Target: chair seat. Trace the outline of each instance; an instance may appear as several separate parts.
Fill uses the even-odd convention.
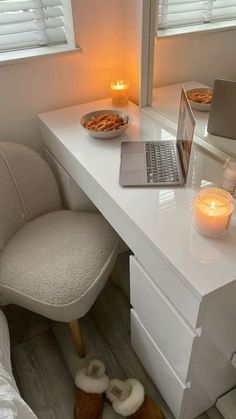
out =
[[[118,237],[112,228],[100,214],[79,211],[59,210],[38,217],[27,223],[16,232],[4,248],[0,258],[0,290],[9,301],[27,308],[54,320],[63,321],[70,321],[83,316],[88,310],[103,287],[115,261],[117,253]]]

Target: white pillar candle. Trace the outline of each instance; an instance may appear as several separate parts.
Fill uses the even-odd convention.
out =
[[[111,84],[111,93],[112,101],[113,105],[118,106],[123,106],[127,104],[129,100],[129,82],[125,80],[119,80],[115,81],[112,81]]]
[[[222,189],[212,187],[214,188],[207,188],[199,191],[194,200],[193,205],[193,223],[198,232],[206,236],[211,237],[218,237],[225,233],[229,226],[230,216],[233,210],[233,204],[231,195],[226,191]]]

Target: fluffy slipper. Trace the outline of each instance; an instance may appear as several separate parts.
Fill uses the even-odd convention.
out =
[[[106,395],[110,402],[111,402],[114,409],[117,413],[124,417],[131,417],[134,419],[164,419],[164,415],[159,407],[149,396],[145,396],[144,387],[138,380],[134,379],[129,379],[125,381],[115,380],[111,380],[108,388],[106,392]]]
[[[103,405],[103,393],[107,390],[109,383],[109,379],[105,372],[105,366],[100,360],[94,360],[89,363],[88,368],[84,368],[78,371],[75,378],[76,389],[75,400],[75,419],[97,419],[101,417]]]
[[[142,405],[138,411],[132,415],[132,418],[135,419],[165,419],[165,417],[161,409],[149,396],[145,395],[144,401]]]

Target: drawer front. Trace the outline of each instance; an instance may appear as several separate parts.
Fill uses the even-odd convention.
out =
[[[164,354],[181,380],[186,383],[189,378],[188,375],[190,360],[194,344],[199,336],[195,330],[189,326],[180,313],[175,308],[148,275],[134,257],[130,257],[130,264],[131,298],[131,303],[145,327],[148,331],[155,342]]]
[[[172,269],[170,265],[159,256],[157,254],[154,248],[149,248],[148,252],[144,250],[142,241],[141,240],[136,243],[136,247],[131,247],[137,259],[146,270],[153,280],[178,309],[186,320],[190,323],[192,327],[197,328],[202,325],[202,316],[204,313],[204,306],[202,310],[202,301],[196,297],[196,296],[184,282],[180,276]]]
[[[153,340],[141,322],[134,310],[131,310],[131,340],[132,346],[146,370],[156,385],[172,411],[176,419],[180,419],[184,410],[184,406],[187,393],[189,391],[188,387],[183,385],[164,357],[162,353]]]

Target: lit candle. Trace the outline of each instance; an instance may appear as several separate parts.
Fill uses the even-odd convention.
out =
[[[111,84],[111,91],[112,101],[113,105],[118,106],[122,106],[127,104],[129,99],[129,82],[125,80],[120,80],[116,81],[112,81]]]
[[[194,218],[193,222],[196,229],[202,234],[209,237],[218,237],[222,235],[227,230],[229,226],[230,216],[233,210],[233,204],[231,195],[226,191],[222,189],[212,187],[214,188],[207,188],[200,191],[196,196],[193,203],[193,208]]]

